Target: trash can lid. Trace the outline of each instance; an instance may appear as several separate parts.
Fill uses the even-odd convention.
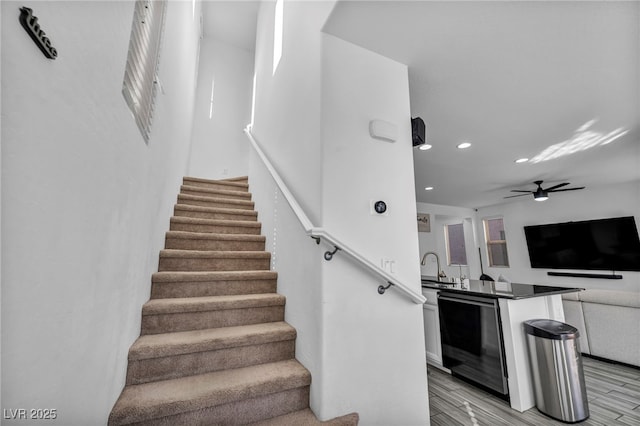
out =
[[[555,340],[564,340],[575,339],[579,337],[579,331],[573,326],[558,321],[547,319],[532,319],[524,322],[525,333],[535,336]]]

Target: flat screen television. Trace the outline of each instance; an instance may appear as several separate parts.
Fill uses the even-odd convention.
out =
[[[635,221],[633,216],[529,226],[524,227],[529,256],[532,268],[594,270],[617,271],[640,271],[640,241]]]

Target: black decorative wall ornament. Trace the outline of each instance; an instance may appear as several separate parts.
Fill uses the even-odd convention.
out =
[[[51,44],[50,38],[46,37],[45,32],[41,29],[36,16],[34,16],[31,9],[27,7],[20,7],[20,23],[38,47],[47,58],[55,60],[58,54],[56,49]]]

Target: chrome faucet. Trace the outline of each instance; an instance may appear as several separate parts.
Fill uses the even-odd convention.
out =
[[[462,284],[465,278],[466,280],[466,276],[462,273],[462,265],[458,263],[459,269],[460,274],[459,275],[460,281]]]
[[[435,256],[437,265],[437,275],[436,273],[437,280],[439,283],[441,275],[439,257],[437,253],[432,251],[429,251],[424,254],[421,260],[421,265],[425,266],[426,262],[426,257],[431,254]]]

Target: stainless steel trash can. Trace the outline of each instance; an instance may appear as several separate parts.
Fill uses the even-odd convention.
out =
[[[589,417],[589,411],[580,350],[578,341],[579,333],[575,327],[561,322],[547,319],[537,319],[524,322],[534,386],[536,405],[539,411],[551,417],[564,422],[573,423],[581,421]]]

